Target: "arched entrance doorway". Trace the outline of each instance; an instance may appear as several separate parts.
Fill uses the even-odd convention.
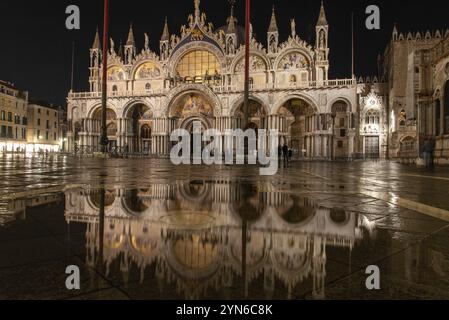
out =
[[[170,118],[175,128],[183,129],[189,132],[191,136],[191,151],[193,154],[193,145],[194,123],[201,123],[201,133],[213,127],[214,125],[214,109],[210,100],[202,93],[193,91],[185,93],[174,100],[170,109]],[[206,143],[202,142],[202,150]]]
[[[153,123],[152,124],[153,114],[150,108],[146,105],[141,103],[137,103],[130,107],[126,114],[126,118],[131,125],[128,129],[128,134],[131,134],[131,137],[127,139],[123,147],[129,151],[133,153],[139,153],[149,155],[151,151],[152,129]]]
[[[315,115],[314,109],[309,103],[302,99],[298,98],[292,98],[283,104],[278,111],[278,115],[285,119],[286,126],[286,130],[283,143],[286,143],[293,150],[293,154],[298,157],[312,157],[312,143],[314,127]]]
[[[118,133],[117,116],[113,109],[108,108],[106,111],[106,126],[108,142],[108,150],[111,151],[115,150],[117,146],[117,131]],[[94,144],[94,148],[99,148],[101,131],[102,110],[100,106],[93,114],[92,119],[93,119],[92,132],[97,138]]]
[[[249,104],[248,117],[248,122],[245,126],[244,121],[245,112],[244,114],[244,103],[241,103],[239,107],[235,111],[233,115],[235,119],[235,128],[238,129],[246,130],[250,129],[254,130],[256,139],[255,141],[249,141],[245,138],[245,155],[248,155],[248,150],[251,145],[256,146],[257,149],[259,136],[259,129],[267,129],[267,121],[268,111],[259,101],[250,98]],[[255,150],[250,151],[253,152],[257,155],[257,150]]]

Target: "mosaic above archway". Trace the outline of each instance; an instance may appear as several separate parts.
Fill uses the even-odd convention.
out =
[[[193,93],[186,95],[179,99],[173,109],[173,116],[181,118],[187,118],[191,116],[195,116],[200,115],[207,117],[213,117],[213,108],[207,100],[201,95]]]

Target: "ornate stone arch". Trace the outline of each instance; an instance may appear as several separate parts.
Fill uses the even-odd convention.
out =
[[[115,80],[108,80],[111,81],[123,81],[131,79],[129,73],[123,65],[115,62],[108,64],[107,69],[107,74],[109,79],[110,73],[109,75],[110,70],[114,69],[118,69],[123,73],[124,77],[123,79]]]
[[[295,99],[299,99],[304,101],[308,103],[312,108],[315,114],[316,113],[320,113],[319,110],[317,102],[310,96],[309,95],[296,93],[297,94],[291,94],[284,96],[276,101],[273,105],[274,105],[271,114],[274,115],[278,114],[281,107],[290,100]]]
[[[268,101],[267,101],[258,95],[256,94],[250,94],[250,95],[249,99],[258,102],[265,110],[267,115],[271,114],[270,113],[270,110]],[[239,96],[232,104],[232,106],[230,112],[230,116],[234,116],[235,114],[244,102],[244,96]]]
[[[220,100],[210,88],[201,84],[185,84],[180,86],[179,86],[170,92],[166,99],[166,104],[167,108],[165,112],[166,116],[170,118],[171,114],[172,108],[177,99],[189,93],[196,93],[205,96],[210,102],[213,108],[215,117],[221,115],[221,104]]]
[[[347,112],[353,112],[352,109],[352,104],[350,100],[348,98],[344,97],[338,97],[332,100],[331,100],[327,107],[327,110],[332,111],[332,107],[337,103],[340,102],[340,101],[345,103],[348,107]],[[381,106],[378,107],[381,108]]]
[[[94,114],[98,109],[102,107],[101,103],[98,103],[93,105],[88,108],[86,113],[87,117],[85,118],[89,119],[92,119]],[[107,109],[108,109],[112,110],[116,115],[118,117],[120,113],[119,111],[118,113],[118,108],[117,108],[113,105],[109,103],[108,102]]]
[[[217,46],[211,43],[203,41],[193,42],[182,45],[173,52],[170,57],[168,64],[168,69],[170,74],[172,75],[176,74],[176,69],[178,64],[183,57],[190,52],[198,50],[207,51],[214,55],[221,64],[221,73],[226,67],[226,61],[225,56],[222,50]]]
[[[156,112],[156,108],[146,99],[133,99],[125,104],[123,108],[123,112],[121,114],[122,118],[127,118],[127,115],[134,106],[140,104],[145,106],[149,108],[153,114]]]
[[[161,64],[155,59],[151,58],[147,58],[140,61],[135,64],[130,71],[130,79],[135,80],[146,80],[144,79],[137,79],[136,74],[140,67],[145,64],[149,63],[153,63],[159,70],[160,72],[160,76],[151,79],[162,79],[164,76],[164,70]]]
[[[265,64],[265,71],[267,71],[271,69],[271,65],[270,61],[264,52],[260,50],[256,50],[252,49],[250,52],[250,57],[252,56],[256,56],[262,59]],[[245,52],[242,50],[239,51],[241,52],[237,54],[233,60],[230,66],[230,70],[232,74],[236,74],[235,70],[237,66],[237,65],[241,60],[245,58]]]
[[[309,52],[303,48],[297,48],[293,47],[293,48],[284,49],[277,57],[274,62],[273,67],[274,70],[284,70],[279,68],[279,65],[282,60],[283,59],[288,55],[297,52],[302,55],[306,58],[309,64],[308,68],[304,69],[310,71],[311,71],[313,66],[313,59]]]

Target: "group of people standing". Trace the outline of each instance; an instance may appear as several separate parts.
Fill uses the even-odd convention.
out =
[[[434,158],[436,142],[433,138],[426,137],[422,148],[422,153],[426,168],[433,168],[434,164]]]
[[[293,150],[290,148],[289,148],[287,144],[282,145],[284,146],[279,146],[278,151],[278,156],[279,160],[283,159],[284,163],[285,164],[289,164],[293,156]]]

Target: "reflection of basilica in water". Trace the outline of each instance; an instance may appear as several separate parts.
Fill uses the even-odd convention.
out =
[[[338,246],[350,250],[363,238],[364,218],[356,214],[348,214],[342,210],[321,208],[306,198],[272,191],[269,185],[243,185],[231,183],[211,183],[203,181],[191,181],[190,183],[152,185],[145,189],[133,190],[114,189],[102,190],[71,189],[66,191],[66,219],[69,223],[78,222],[87,224],[86,244],[88,264],[95,265],[101,250],[107,270],[115,262],[119,261],[121,271],[126,279],[132,267],[140,269],[143,283],[145,270],[153,268],[157,279],[175,287],[180,295],[189,298],[202,298],[210,290],[228,288],[244,283],[248,286],[260,283],[268,296],[281,286],[285,287],[285,296],[292,297],[292,291],[307,279],[313,283],[313,297],[323,299],[326,274],[326,246]],[[104,199],[104,219],[99,218],[100,205]],[[103,241],[99,241],[99,227],[104,229]],[[103,251],[98,247],[103,243]]]

